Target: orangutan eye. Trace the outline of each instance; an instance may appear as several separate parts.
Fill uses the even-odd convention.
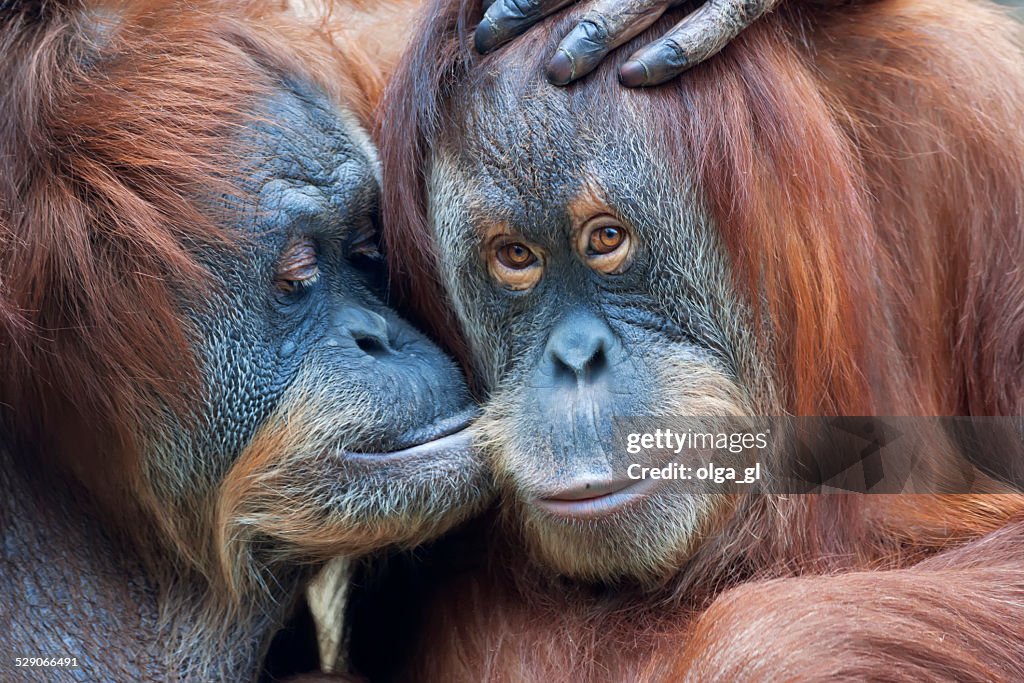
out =
[[[287,294],[293,294],[316,283],[320,276],[316,245],[312,239],[306,238],[301,238],[290,243],[283,253],[277,264],[274,283],[278,290]]]
[[[355,238],[348,248],[348,257],[353,266],[364,272],[376,274],[384,270],[385,258],[381,250],[379,233],[375,231],[368,231]]]
[[[532,288],[539,280],[543,271],[543,265],[538,251],[525,242],[511,239],[507,236],[500,236],[491,242],[487,257],[488,269],[492,277],[508,290],[521,291]]]
[[[605,226],[594,229],[590,234],[589,241],[590,253],[597,255],[602,255],[610,253],[619,248],[626,240],[625,232],[620,228],[613,226]]]
[[[628,230],[611,216],[600,216],[589,221],[581,231],[577,248],[580,254],[592,269],[605,274],[620,274],[628,265],[629,258],[632,252],[632,242]]]
[[[504,244],[498,248],[497,257],[503,266],[511,269],[520,270],[529,267],[535,263],[537,259],[531,250],[525,245],[518,242]]]

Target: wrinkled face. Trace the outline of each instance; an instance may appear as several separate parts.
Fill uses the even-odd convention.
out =
[[[602,102],[543,84],[515,86],[516,74],[460,96],[448,137],[433,157],[430,178],[430,214],[439,248],[443,278],[472,345],[474,358],[490,392],[483,436],[504,492],[534,554],[558,572],[583,579],[656,578],[673,569],[692,549],[707,518],[729,500],[720,487],[631,480],[628,465],[663,465],[662,454],[630,454],[624,449],[623,429],[680,417],[751,415],[771,402],[749,333],[749,313],[734,293],[728,259],[684,169],[670,167],[642,115],[631,110],[631,103],[647,95],[624,94],[619,102]],[[733,465],[740,456],[714,452],[699,457]],[[672,461],[687,463],[685,453]]]
[[[227,540],[249,534],[296,546],[303,556],[367,551],[389,543],[416,542],[462,518],[483,501],[484,475],[464,430],[476,412],[456,364],[383,302],[386,280],[376,232],[378,173],[374,151],[357,124],[314,89],[295,84],[272,97],[239,141],[241,185],[250,194],[239,217],[236,202],[226,202],[229,214],[238,218],[235,228],[248,238],[239,248],[207,257],[206,264],[216,281],[206,308],[192,312],[192,325],[201,345],[206,396],[195,426],[172,425],[156,434],[149,475],[160,496],[179,506],[192,505],[196,484],[221,487],[217,513]]]

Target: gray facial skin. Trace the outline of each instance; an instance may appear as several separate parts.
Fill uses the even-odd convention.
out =
[[[429,184],[430,212],[446,286],[470,340],[475,361],[491,395],[482,427],[497,477],[511,499],[508,506],[521,520],[531,552],[560,573],[584,579],[606,580],[624,576],[654,578],[671,568],[690,549],[701,524],[726,497],[706,492],[641,491],[624,477],[632,458],[614,444],[617,418],[752,415],[753,405],[769,396],[749,336],[749,315],[732,291],[729,260],[689,178],[659,162],[658,141],[637,137],[636,128],[644,113],[630,110],[628,100],[559,91],[535,77],[526,85],[511,53],[506,62],[461,91],[449,138],[433,155]],[[580,233],[603,215],[629,233],[632,253],[621,272],[602,273],[580,247]],[[543,271],[532,288],[511,292],[488,267],[500,243],[523,243],[534,252]]]
[[[204,204],[242,238],[236,244],[196,251],[210,275],[185,312],[201,375],[191,415],[140,417],[140,480],[125,507],[139,513],[111,515],[91,504],[91,493],[32,462],[32,451],[11,449],[0,438],[0,482],[6,493],[0,511],[5,536],[0,591],[17,597],[5,612],[15,631],[0,635],[0,651],[79,657],[79,675],[92,680],[255,680],[270,642],[321,562],[340,555],[358,556],[390,545],[407,546],[423,542],[473,514],[489,500],[490,481],[465,429],[477,412],[457,365],[385,303],[383,260],[373,251],[379,174],[374,151],[357,123],[319,92],[301,83],[287,82],[240,131],[237,156],[225,163],[224,174],[244,180],[238,197],[209,198]],[[279,286],[282,257],[301,240],[312,240],[319,276],[288,292]],[[120,524],[139,542],[119,542]]]
[[[199,429],[167,448],[175,452],[225,453],[217,474],[250,442],[260,425],[292,397],[316,398],[340,413],[330,415],[339,450],[372,453],[399,450],[465,424],[473,410],[464,381],[452,361],[384,303],[386,276],[380,255],[352,253],[358,241],[375,245],[378,174],[373,148],[353,121],[345,121],[323,96],[293,83],[293,90],[277,94],[266,106],[265,123],[257,122],[253,141],[243,141],[245,190],[252,192],[257,205],[247,207],[237,229],[247,237],[239,252],[208,255],[206,265],[218,281],[214,286],[219,293],[208,309],[191,311],[192,324],[203,340],[207,396]],[[276,265],[291,244],[307,238],[315,245],[319,278],[289,294],[276,290],[274,281]]]
[[[353,253],[358,243],[373,243],[378,183],[373,149],[353,122],[346,122],[323,96],[295,84],[267,103],[265,122],[256,124],[254,144],[244,141],[247,187],[257,199],[238,228],[249,236],[238,254],[212,255],[207,267],[221,281],[214,286],[221,294],[190,316],[202,340],[207,394],[196,428],[155,435],[157,457],[150,461],[154,485],[174,503],[185,501],[189,492],[161,480],[163,473],[205,468],[196,478],[217,482],[240,454],[243,459],[274,431],[276,449],[290,452],[275,463],[287,462],[291,470],[274,474],[284,482],[302,483],[307,500],[321,503],[320,514],[358,514],[338,551],[362,551],[361,525],[372,539],[391,517],[409,515],[411,524],[396,540],[417,537],[416,520],[440,517],[473,501],[479,493],[480,470],[463,436],[399,457],[405,450],[463,429],[475,412],[459,370],[440,350],[383,303],[386,277],[379,254]],[[279,260],[299,239],[315,244],[319,277],[288,292],[278,291],[274,279]]]

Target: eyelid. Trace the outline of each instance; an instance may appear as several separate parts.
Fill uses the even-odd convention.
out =
[[[312,248],[305,248],[301,250],[294,249],[285,254],[284,258],[279,262],[282,270],[310,263],[314,263],[318,260],[318,256]]]
[[[275,279],[279,281],[286,281],[309,282],[315,281],[319,274],[319,251],[315,242],[308,238],[303,238],[287,246],[276,267]]]
[[[544,250],[534,242],[518,234],[503,232],[491,236],[484,241],[484,249],[491,251],[496,250],[506,245],[519,243],[529,248],[539,259],[543,259],[544,255]]]
[[[379,255],[381,252],[380,235],[368,235],[358,236],[350,243],[349,250],[350,253],[370,255]]]

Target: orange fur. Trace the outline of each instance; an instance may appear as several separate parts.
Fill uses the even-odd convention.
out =
[[[168,407],[185,417],[199,387],[190,346],[192,341],[179,316],[180,299],[203,300],[206,277],[194,254],[204,249],[231,249],[238,238],[217,224],[219,216],[199,207],[193,198],[219,192],[241,194],[222,171],[233,166],[239,150],[227,148],[264,96],[275,89],[275,73],[305,74],[366,123],[383,87],[380,72],[356,46],[336,47],[328,23],[302,25],[270,3],[193,3],[187,13],[165,3],[111,2],[44,4],[45,19],[11,10],[0,25],[3,126],[0,130],[0,377],[0,416],[15,438],[75,453],[84,461],[91,451],[118,458],[129,479],[136,466],[130,453],[136,429]],[[72,462],[86,477],[96,467]],[[192,283],[183,291],[171,291],[170,283]]]
[[[614,59],[575,88],[613,102],[624,97],[640,112],[639,131],[658,130],[674,154],[665,162],[692,166],[735,265],[737,288],[777,331],[773,368],[786,411],[797,414],[1018,415],[1024,408],[1024,159],[1024,68],[1017,24],[980,1],[886,0],[809,9],[809,3],[789,3],[668,87],[625,95],[617,83]],[[667,585],[649,593],[620,586],[612,595],[558,582],[533,566],[513,539],[495,542],[486,523],[478,535],[491,543],[427,590],[424,627],[409,671],[427,671],[438,680],[726,680],[825,679],[829,676],[893,675],[895,680],[1016,680],[1024,677],[1022,495],[766,497],[745,498],[728,518],[714,521],[696,551]],[[453,327],[430,258],[423,169],[433,142],[445,128],[446,106],[460,83],[510,57],[475,57],[461,43],[480,16],[471,3],[454,1],[431,4],[423,34],[391,86],[380,135],[385,171],[385,231],[406,292],[437,330]],[[521,37],[514,53],[527,73],[537,73],[574,16],[571,12]],[[666,28],[661,24],[623,49],[619,61]]]

